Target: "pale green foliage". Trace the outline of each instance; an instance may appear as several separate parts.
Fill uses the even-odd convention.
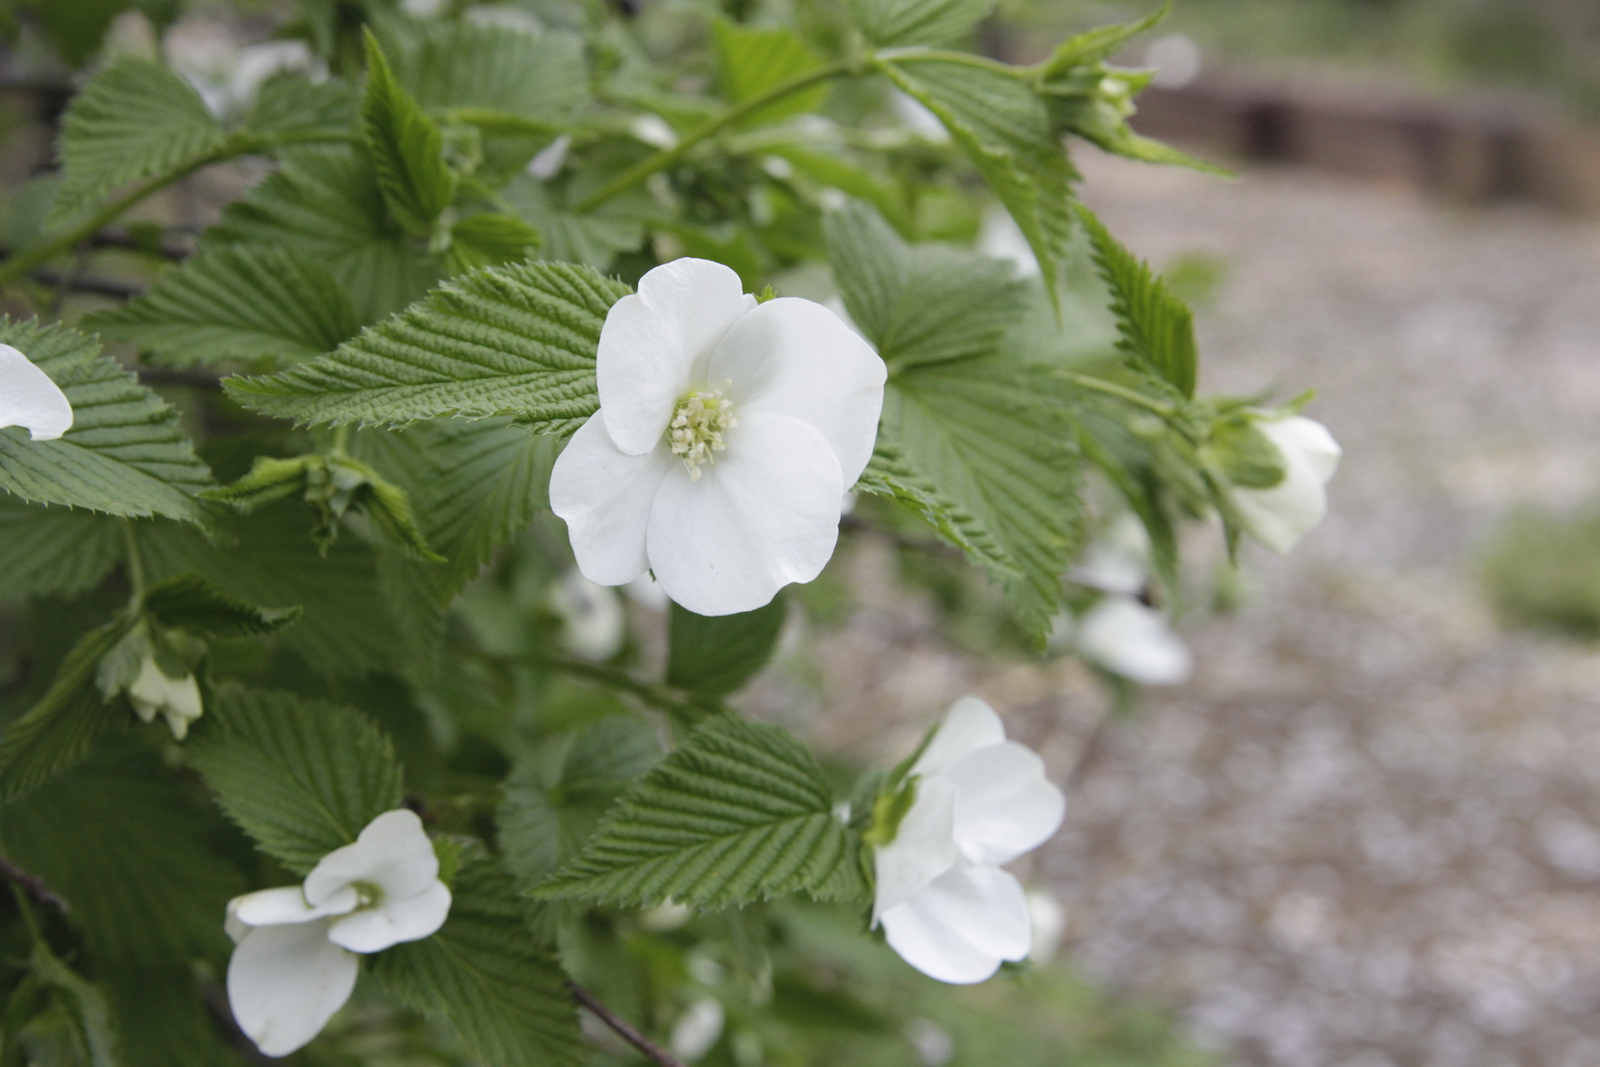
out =
[[[821,61],[799,36],[789,29],[741,27],[722,19],[712,24],[719,83],[722,93],[732,104],[743,104],[774,87],[821,65]],[[762,108],[747,117],[742,124],[752,126],[776,121],[815,109],[827,91],[826,85],[820,85]]]
[[[109,1007],[102,992],[60,960],[43,939],[34,940],[33,950],[28,960],[29,978],[40,986],[53,991],[64,1001],[63,1005],[84,1045],[89,1067],[117,1067],[119,1061],[117,1051],[118,1042]],[[14,996],[26,995],[20,989]]]
[[[675,604],[671,605],[669,657],[667,671],[668,683],[711,698],[722,697],[739,689],[770,660],[787,616],[787,600],[780,594],[767,605],[749,612],[711,618],[697,615]]]
[[[372,161],[384,201],[395,220],[412,232],[427,234],[454,195],[456,179],[443,160],[443,138],[437,125],[423,113],[417,103],[397,83],[371,31],[366,37],[367,80],[361,107],[363,142]]]
[[[113,339],[130,342],[153,354],[153,363],[176,367],[233,362],[276,366],[310,359],[330,351],[357,332],[359,325],[350,297],[324,264],[294,251],[263,247],[219,247],[163,274],[153,287],[125,306],[93,316],[88,324]]]
[[[1181,396],[1193,397],[1196,382],[1197,356],[1192,316],[1188,307],[1171,293],[1165,282],[1112,237],[1101,222],[1085,208],[1079,212],[1091,239],[1095,262],[1113,297],[1112,307],[1121,336],[1119,345],[1138,369],[1166,383]]]
[[[644,905],[671,899],[701,907],[723,907],[800,891],[824,898],[850,898],[860,892],[863,880],[857,865],[858,839],[834,816],[831,789],[811,754],[790,735],[778,727],[718,716],[701,726],[625,795],[581,853],[562,866],[536,892],[540,897]]]
[[[582,58],[583,40],[569,34],[550,32],[540,35],[513,28],[450,22],[431,25],[411,24],[383,41],[397,81],[428,111],[482,110],[550,126],[563,123],[586,97],[588,75]]]
[[[253,133],[278,134],[297,131],[344,128],[356,118],[357,96],[349,84],[333,80],[317,83],[298,73],[280,73],[267,81],[260,89],[249,114],[246,125]]]
[[[520,218],[509,214],[487,212],[464,217],[451,229],[450,263],[457,272],[479,267],[500,265],[525,259],[543,243],[539,232]]]
[[[106,517],[60,507],[48,509],[24,503],[8,496],[0,496],[0,602],[37,594],[74,595],[97,585],[122,556],[123,542],[117,524]]]
[[[21,428],[0,429],[0,489],[33,502],[64,505],[124,516],[160,515],[199,523],[207,521],[204,506],[192,495],[213,485],[209,470],[198,460],[180,427],[176,413],[114,362],[99,355],[99,343],[63,326],[0,321],[0,342],[18,348],[51,377],[66,395],[74,411],[74,426],[60,441],[32,442]]]
[[[850,0],[847,5],[853,20],[873,43],[880,45],[944,44],[965,33],[993,9],[995,0]]]
[[[99,72],[74,100],[63,121],[59,152],[65,173],[50,216],[50,223],[65,222],[91,209],[117,188],[199,161],[222,148],[228,138],[193,88],[169,68],[144,59],[123,55]]]
[[[582,266],[540,263],[482,270],[456,279],[398,318],[369,329],[331,355],[271,377],[230,380],[229,393],[251,409],[302,422],[335,425],[353,422],[388,424],[448,415],[471,417],[509,415],[543,432],[570,433],[599,406],[593,369],[600,328],[611,305],[630,290]]]

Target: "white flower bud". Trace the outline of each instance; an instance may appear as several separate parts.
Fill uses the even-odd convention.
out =
[[[1280,554],[1287,553],[1302,536],[1319,524],[1328,510],[1325,486],[1337,469],[1342,450],[1325,426],[1304,416],[1260,420],[1253,425],[1279,449],[1285,470],[1284,480],[1267,489],[1232,488],[1230,498],[1248,532],[1258,541]]]
[[[202,697],[195,676],[191,673],[178,678],[169,677],[159,666],[153,654],[146,653],[141,663],[139,674],[126,693],[139,717],[146,722],[152,722],[157,714],[164,716],[175,738],[182,741],[185,737],[190,724],[203,715]]]

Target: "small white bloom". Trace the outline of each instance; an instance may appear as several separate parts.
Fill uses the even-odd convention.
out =
[[[1111,522],[1093,542],[1068,575],[1070,581],[1106,592],[1135,596],[1143,590],[1149,573],[1151,548],[1148,535],[1142,522],[1132,512],[1124,512]]]
[[[551,589],[550,599],[565,624],[563,637],[567,648],[579,657],[596,660],[608,659],[619,651],[627,634],[624,607],[612,590],[590,581],[574,569],[566,573]]]
[[[1032,928],[1032,939],[1028,958],[1035,963],[1048,964],[1054,959],[1059,949],[1066,927],[1066,912],[1052,894],[1042,889],[1034,889],[1027,892],[1026,896]]]
[[[950,141],[949,131],[936,114],[912,96],[899,90],[893,90],[891,106],[898,120],[918,137],[931,143],[946,144]]]
[[[195,676],[191,673],[178,678],[169,677],[159,666],[153,654],[146,653],[141,663],[139,674],[127,691],[129,699],[139,717],[145,722],[152,722],[157,714],[163,715],[176,739],[183,740],[191,723],[203,715],[202,697]]]
[[[653,147],[661,149],[672,149],[678,142],[677,132],[662,118],[654,114],[645,114],[636,118],[630,126],[630,133],[638,140]]]
[[[572,142],[571,134],[560,134],[550,144],[533,156],[526,167],[526,172],[531,176],[542,181],[547,181],[555,177],[565,165]]]
[[[692,1062],[704,1057],[715,1045],[721,1036],[725,1023],[725,1013],[720,1003],[715,998],[705,997],[695,1002],[676,1022],[669,1037],[669,1045],[673,1053],[682,1060]]]
[[[680,259],[653,269],[641,279],[638,293],[622,298],[609,312],[599,342],[597,372],[600,409],[573,437],[555,464],[550,485],[551,508],[566,521],[580,571],[604,586],[627,584],[649,568],[669,597],[689,610],[709,617],[748,611],[766,605],[783,585],[815,579],[834,552],[842,498],[864,470],[875,441],[887,370],[871,348],[822,305],[791,297],[756,303],[730,268],[702,259]]]
[[[68,399],[56,383],[21,352],[12,346],[0,344],[0,428],[18,426],[28,430],[33,441],[57,440],[73,426],[74,414]]]
[[[1041,273],[1038,260],[1022,231],[1008,211],[996,205],[985,214],[977,241],[977,248],[985,255],[1011,263],[1021,277],[1033,277]]]
[[[401,808],[378,816],[359,835],[356,842],[327,854],[301,884],[249,893],[228,902],[226,928],[237,944],[227,972],[228,1000],[239,1026],[266,1055],[285,1056],[310,1042],[351,995],[359,967],[357,956],[430,936],[443,925],[451,904],[451,891],[438,879],[439,861],[417,815]]]
[[[968,985],[991,977],[1003,961],[1025,959],[1033,943],[1029,910],[1021,884],[1000,866],[1039,846],[1057,831],[1066,802],[1061,791],[1046,779],[1042,760],[1026,746],[1006,740],[1000,717],[982,700],[969,696],[955,703],[908,773],[915,796],[892,841],[877,847],[874,923],[882,923],[888,942],[908,963],[934,979]]]
[[[1155,68],[1152,85],[1163,88],[1182,88],[1194,80],[1202,71],[1203,63],[1201,51],[1193,39],[1183,33],[1174,33],[1157,38],[1146,48],[1143,66]]]
[[[1299,539],[1322,521],[1328,507],[1325,486],[1337,469],[1343,451],[1323,424],[1299,415],[1283,418],[1257,420],[1254,427],[1267,437],[1280,451],[1286,474],[1280,484],[1264,489],[1232,488],[1229,497],[1250,535],[1279,554],[1287,553]]]
[[[1177,685],[1187,680],[1192,670],[1192,660],[1186,645],[1171,629],[1162,613],[1129,596],[1111,595],[1101,599],[1085,614],[1078,627],[1077,648],[1084,657],[1106,670],[1145,685]]]
[[[954,1059],[956,1050],[954,1039],[946,1029],[929,1019],[918,1017],[907,1021],[904,1032],[906,1038],[916,1052],[922,1067],[945,1067]]]

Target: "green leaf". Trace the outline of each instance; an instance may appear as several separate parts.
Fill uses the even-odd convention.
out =
[[[1120,244],[1086,207],[1078,210],[1091,240],[1094,262],[1112,294],[1112,307],[1121,337],[1118,347],[1128,355],[1136,368],[1170,384],[1182,397],[1194,396],[1197,372],[1197,355],[1192,316],[1188,307],[1170,291],[1165,282]]]
[[[456,179],[443,159],[443,138],[437,125],[424,114],[414,99],[398,85],[376,39],[368,30],[365,38],[367,79],[361,107],[363,142],[370,154],[383,198],[394,218],[406,229],[423,234],[430,233],[436,220],[454,197]]]
[[[504,199],[541,234],[543,241],[538,257],[546,261],[581,263],[602,271],[607,270],[620,252],[638,249],[645,238],[645,228],[637,214],[627,210],[620,197],[603,205],[591,213],[578,214],[565,209],[546,184],[526,174],[515,175],[502,192]]]
[[[389,219],[372,165],[350,146],[298,148],[280,153],[280,168],[251,189],[246,197],[227,206],[219,223],[208,230],[202,243],[203,251],[222,245],[251,245],[293,251],[303,259],[323,265],[340,282],[351,297],[360,321],[371,322],[400,310],[421,297],[440,278],[442,264]]]
[[[929,44],[945,44],[965,33],[992,10],[995,0],[847,0],[847,8],[853,20],[872,43],[881,46]]]
[[[1009,556],[985,525],[911,467],[900,447],[885,434],[880,432],[872,459],[855,487],[860,491],[891,497],[924,520],[947,541],[965,553],[997,579],[1012,580],[1021,577]]]
[[[73,596],[98,585],[124,556],[124,543],[116,520],[91,513],[59,507],[51,508],[27,504],[12,497],[0,494],[0,602],[33,595]]]
[[[803,891],[822,898],[850,898],[862,889],[856,859],[860,841],[834,816],[831,789],[813,756],[780,727],[718,716],[698,728],[620,801],[584,849],[537,890],[537,897],[644,906],[672,899],[699,907],[721,907]]]
[[[480,270],[453,280],[398,318],[370,328],[329,356],[270,377],[229,380],[228,393],[252,410],[305,423],[338,425],[353,422],[389,424],[449,415],[472,418],[509,414],[543,432],[570,433],[598,408],[594,367],[600,329],[611,305],[630,290],[588,268],[565,264],[533,263]]]
[[[1053,128],[1044,104],[1017,70],[981,62],[952,62],[944,59],[906,57],[890,61],[880,60],[879,66],[899,87],[933,111],[1013,217],[1036,256],[1047,291],[1057,300],[1057,280],[1062,276],[1073,224],[1073,182],[1078,176]]]
[[[314,83],[304,73],[282,72],[268,79],[259,90],[245,125],[253,133],[274,134],[311,129],[344,129],[354,124],[358,117],[358,96],[349,84],[333,79]]]
[[[780,593],[768,604],[753,611],[718,617],[706,617],[694,614],[673,602],[670,619],[670,645],[667,678],[669,684],[709,697],[719,698],[739,689],[771,659],[786,618],[787,601]]]
[[[330,352],[360,329],[350,297],[326,266],[295,251],[262,247],[219,248],[195,257],[161,275],[156,284],[125,306],[91,316],[85,323],[114,339],[130,342],[154,354],[153,363],[179,367],[235,361],[273,366],[306,360]]]
[[[1002,261],[935,245],[909,246],[872,210],[854,202],[824,216],[824,231],[835,280],[853,319],[892,369],[990,353],[1026,310],[1029,290]]]
[[[1040,67],[1041,77],[1046,80],[1063,77],[1072,73],[1075,68],[1099,64],[1113,57],[1132,38],[1152,28],[1164,19],[1170,11],[1171,3],[1163,3],[1161,7],[1150,15],[1133,23],[1108,25],[1090,30],[1067,39],[1055,48],[1050,56]]]
[[[368,718],[350,708],[279,693],[256,692],[230,686],[219,691],[203,740],[189,748],[190,759],[205,777],[227,814],[268,853],[296,873],[305,874],[328,852],[353,842],[362,829],[378,815],[401,806],[402,775],[389,740]]]
[[[256,607],[226,594],[198,575],[190,575],[162,582],[150,588],[141,601],[142,610],[165,627],[185,630],[198,635],[220,638],[255,636],[275,632],[299,619],[302,608],[273,609]]]
[[[47,224],[58,225],[93,208],[120,186],[160,175],[201,160],[223,148],[228,138],[195,90],[184,79],[162,65],[125,54],[111,61],[84,86],[64,115],[59,152],[65,175]]]
[[[524,918],[526,903],[518,899],[510,878],[490,859],[481,859],[463,867],[456,878],[449,918],[436,934],[420,941],[402,943],[372,957],[372,971],[392,995],[429,1018],[449,1023],[479,1062],[500,1067],[573,1067],[589,1061],[564,973],[553,952],[537,943]]]
[[[562,123],[588,95],[589,78],[583,60],[584,41],[574,33],[550,32],[538,35],[511,28],[456,21],[407,26],[410,32],[384,41],[397,82],[408,90],[425,110],[436,113],[468,108],[494,111],[544,123]]]
[[[527,259],[542,242],[538,231],[518,217],[499,213],[481,213],[461,219],[453,228],[450,255],[451,267],[459,272],[478,267],[502,265]]]
[[[1286,475],[1283,452],[1247,418],[1235,418],[1222,421],[1213,426],[1207,443],[1201,451],[1202,457],[1210,461],[1233,486],[1250,489],[1266,489],[1280,484]]]
[[[731,104],[742,104],[781,84],[822,65],[822,60],[791,30],[783,28],[758,28],[738,25],[724,19],[713,22],[713,41],[721,93]],[[749,115],[740,124],[743,128],[763,125],[816,109],[828,91],[825,83],[813,88],[791,94]]]
[[[68,505],[123,516],[161,515],[196,523],[208,522],[203,506],[192,495],[215,484],[180,428],[178,414],[113,361],[99,356],[98,342],[61,325],[41,326],[35,321],[15,323],[0,317],[0,341],[21,351],[62,388],[74,411],[74,425],[61,440],[33,442],[22,428],[0,429],[0,489],[39,503]]]
[[[30,972],[41,984],[54,990],[64,998],[68,1011],[86,1046],[89,1067],[118,1067],[117,1038],[109,1006],[100,990],[70,968],[55,955],[41,938],[35,941],[29,961]]]
[[[125,617],[89,632],[75,645],[62,662],[51,685],[39,702],[9,725],[0,741],[0,802],[15,800],[82,762],[98,735],[129,719],[131,712],[122,701],[106,703],[95,682],[99,663],[130,631],[134,621]]]
[[[661,757],[661,745],[652,726],[642,720],[626,715],[610,715],[575,733],[553,768],[543,760],[523,760],[501,786],[504,798],[497,812],[498,839],[508,866],[523,891],[533,888],[565,860],[576,854],[593,834],[612,802]]]

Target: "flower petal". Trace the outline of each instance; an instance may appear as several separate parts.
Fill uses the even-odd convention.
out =
[[[227,972],[228,1000],[238,1024],[264,1054],[285,1057],[311,1041],[346,1002],[354,988],[359,968],[359,958],[328,941],[326,921],[297,925],[252,928],[234,951]]]
[[[1287,418],[1256,422],[1256,427],[1284,452],[1297,451],[1304,457],[1313,473],[1325,484],[1335,475],[1343,451],[1324,424],[1303,416],[1292,416]]]
[[[728,380],[737,418],[762,412],[785,414],[812,424],[827,438],[840,463],[844,491],[854,485],[872,455],[882,404],[887,367],[870,346],[825,306],[804,299],[784,298],[769,300],[734,323],[711,356],[706,379],[713,388]]]
[[[27,429],[33,441],[57,440],[72,427],[74,418],[70,402],[54,381],[21,352],[12,346],[0,344],[0,428],[19,426]]]
[[[1066,804],[1062,791],[1047,780],[1042,759],[1028,747],[1009,741],[975,750],[945,771],[940,779],[958,790],[954,813],[953,832],[956,845],[970,862],[1003,865],[1046,842],[1059,828]]]
[[[569,536],[581,574],[602,586],[625,584],[647,571],[646,529],[661,482],[678,461],[664,446],[634,457],[617,450],[599,414],[594,415],[576,432],[554,464],[549,485],[550,508],[567,523]]]
[[[1145,685],[1177,685],[1187,680],[1192,670],[1192,661],[1187,646],[1171,629],[1162,613],[1130,597],[1115,595],[1100,600],[1084,615],[1078,639],[1079,650],[1087,658],[1107,670]]]
[[[990,978],[1002,960],[1021,960],[1031,948],[1031,924],[1024,890],[1014,877],[997,867],[959,863],[920,892],[883,916],[882,921],[888,943],[910,964],[931,977],[951,983],[970,984]]]
[[[354,889],[347,887],[330,894],[315,907],[308,904],[300,886],[285,886],[250,893],[234,898],[229,904],[229,917],[250,927],[304,923],[332,916],[341,915],[354,909],[360,901]]]
[[[379,887],[385,899],[402,899],[419,895],[438,877],[439,860],[417,814],[406,809],[396,809],[377,816],[359,834],[356,842],[327,854],[307,876],[304,885],[305,899],[314,906],[354,882],[367,882]]]
[[[683,465],[677,464],[664,479],[649,518],[647,549],[650,567],[668,596],[688,610],[708,617],[751,611],[768,603],[783,585],[815,579],[830,558],[836,542],[841,505],[839,462],[824,436],[812,425],[784,415],[764,413],[740,417],[739,424],[726,432],[727,446],[694,482]]]
[[[911,773],[925,776],[938,775],[976,749],[1005,742],[1004,727],[999,717],[986,702],[975,696],[967,696],[956,701],[912,768]]]
[[[419,940],[436,932],[444,923],[452,902],[451,891],[441,882],[434,880],[421,894],[403,899],[387,897],[377,906],[358,911],[333,921],[329,928],[328,936],[331,941],[353,952],[368,953],[379,951],[398,943]]]
[[[736,320],[757,305],[754,297],[744,294],[739,275],[728,267],[702,259],[684,258],[656,267],[642,276],[636,294],[624,297],[611,308],[602,329],[597,354],[597,383],[604,423],[617,447],[626,455],[642,455],[657,446],[678,401],[703,373],[710,353]]]
[[[874,922],[918,892],[949,869],[957,860],[954,822],[958,793],[957,788],[939,778],[920,780],[915,801],[903,818],[892,841],[875,851],[876,885],[874,908]]]

